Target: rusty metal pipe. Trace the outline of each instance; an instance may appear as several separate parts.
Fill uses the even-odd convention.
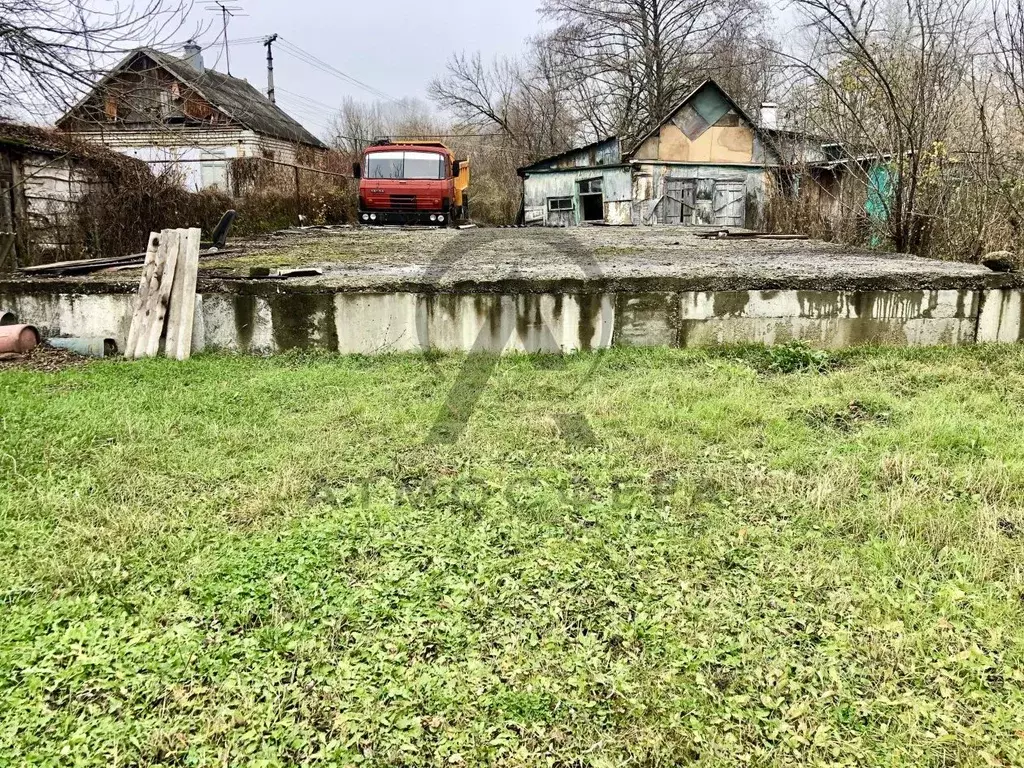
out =
[[[7,353],[25,354],[33,350],[40,343],[40,336],[38,331],[34,326],[22,324],[15,325],[0,326],[0,354]]]

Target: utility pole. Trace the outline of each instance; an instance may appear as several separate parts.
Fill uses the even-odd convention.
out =
[[[264,43],[267,49],[267,98],[272,103],[276,103],[275,92],[272,46],[279,36],[275,33],[267,38]]]

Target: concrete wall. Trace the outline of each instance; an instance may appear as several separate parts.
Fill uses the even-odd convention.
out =
[[[697,346],[747,342],[780,343],[798,338],[827,349],[867,343],[918,345],[1024,341],[1024,290],[925,290],[898,292],[840,292],[783,290],[662,293],[544,294],[504,295],[500,294],[326,293],[277,292],[264,295],[212,293],[199,297],[193,348],[266,355],[304,347],[367,354],[435,349],[488,351],[563,352],[621,346]],[[45,336],[103,336],[113,338],[122,349],[128,333],[135,296],[128,294],[72,294],[0,293],[0,308],[14,311],[22,321],[37,325]]]

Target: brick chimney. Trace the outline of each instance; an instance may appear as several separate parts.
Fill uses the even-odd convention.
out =
[[[194,68],[197,72],[201,74],[205,71],[201,47],[193,40],[189,40],[183,47],[185,61]]]

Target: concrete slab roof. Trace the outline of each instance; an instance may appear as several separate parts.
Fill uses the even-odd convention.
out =
[[[200,276],[200,291],[264,291],[331,292],[335,291],[492,292],[511,293],[625,291],[631,292],[749,290],[901,290],[1024,287],[1024,273],[1000,274],[978,265],[875,252],[817,241],[734,240],[701,239],[690,228],[584,227],[561,230],[548,228],[445,230],[403,229],[345,229],[292,231],[242,242],[242,253],[204,259]],[[0,292],[15,282],[21,290],[72,290],[80,292],[136,291],[138,282],[137,272],[117,272],[76,278],[17,278],[0,282]],[[283,280],[248,280],[251,266],[291,267],[318,266],[324,275]]]

